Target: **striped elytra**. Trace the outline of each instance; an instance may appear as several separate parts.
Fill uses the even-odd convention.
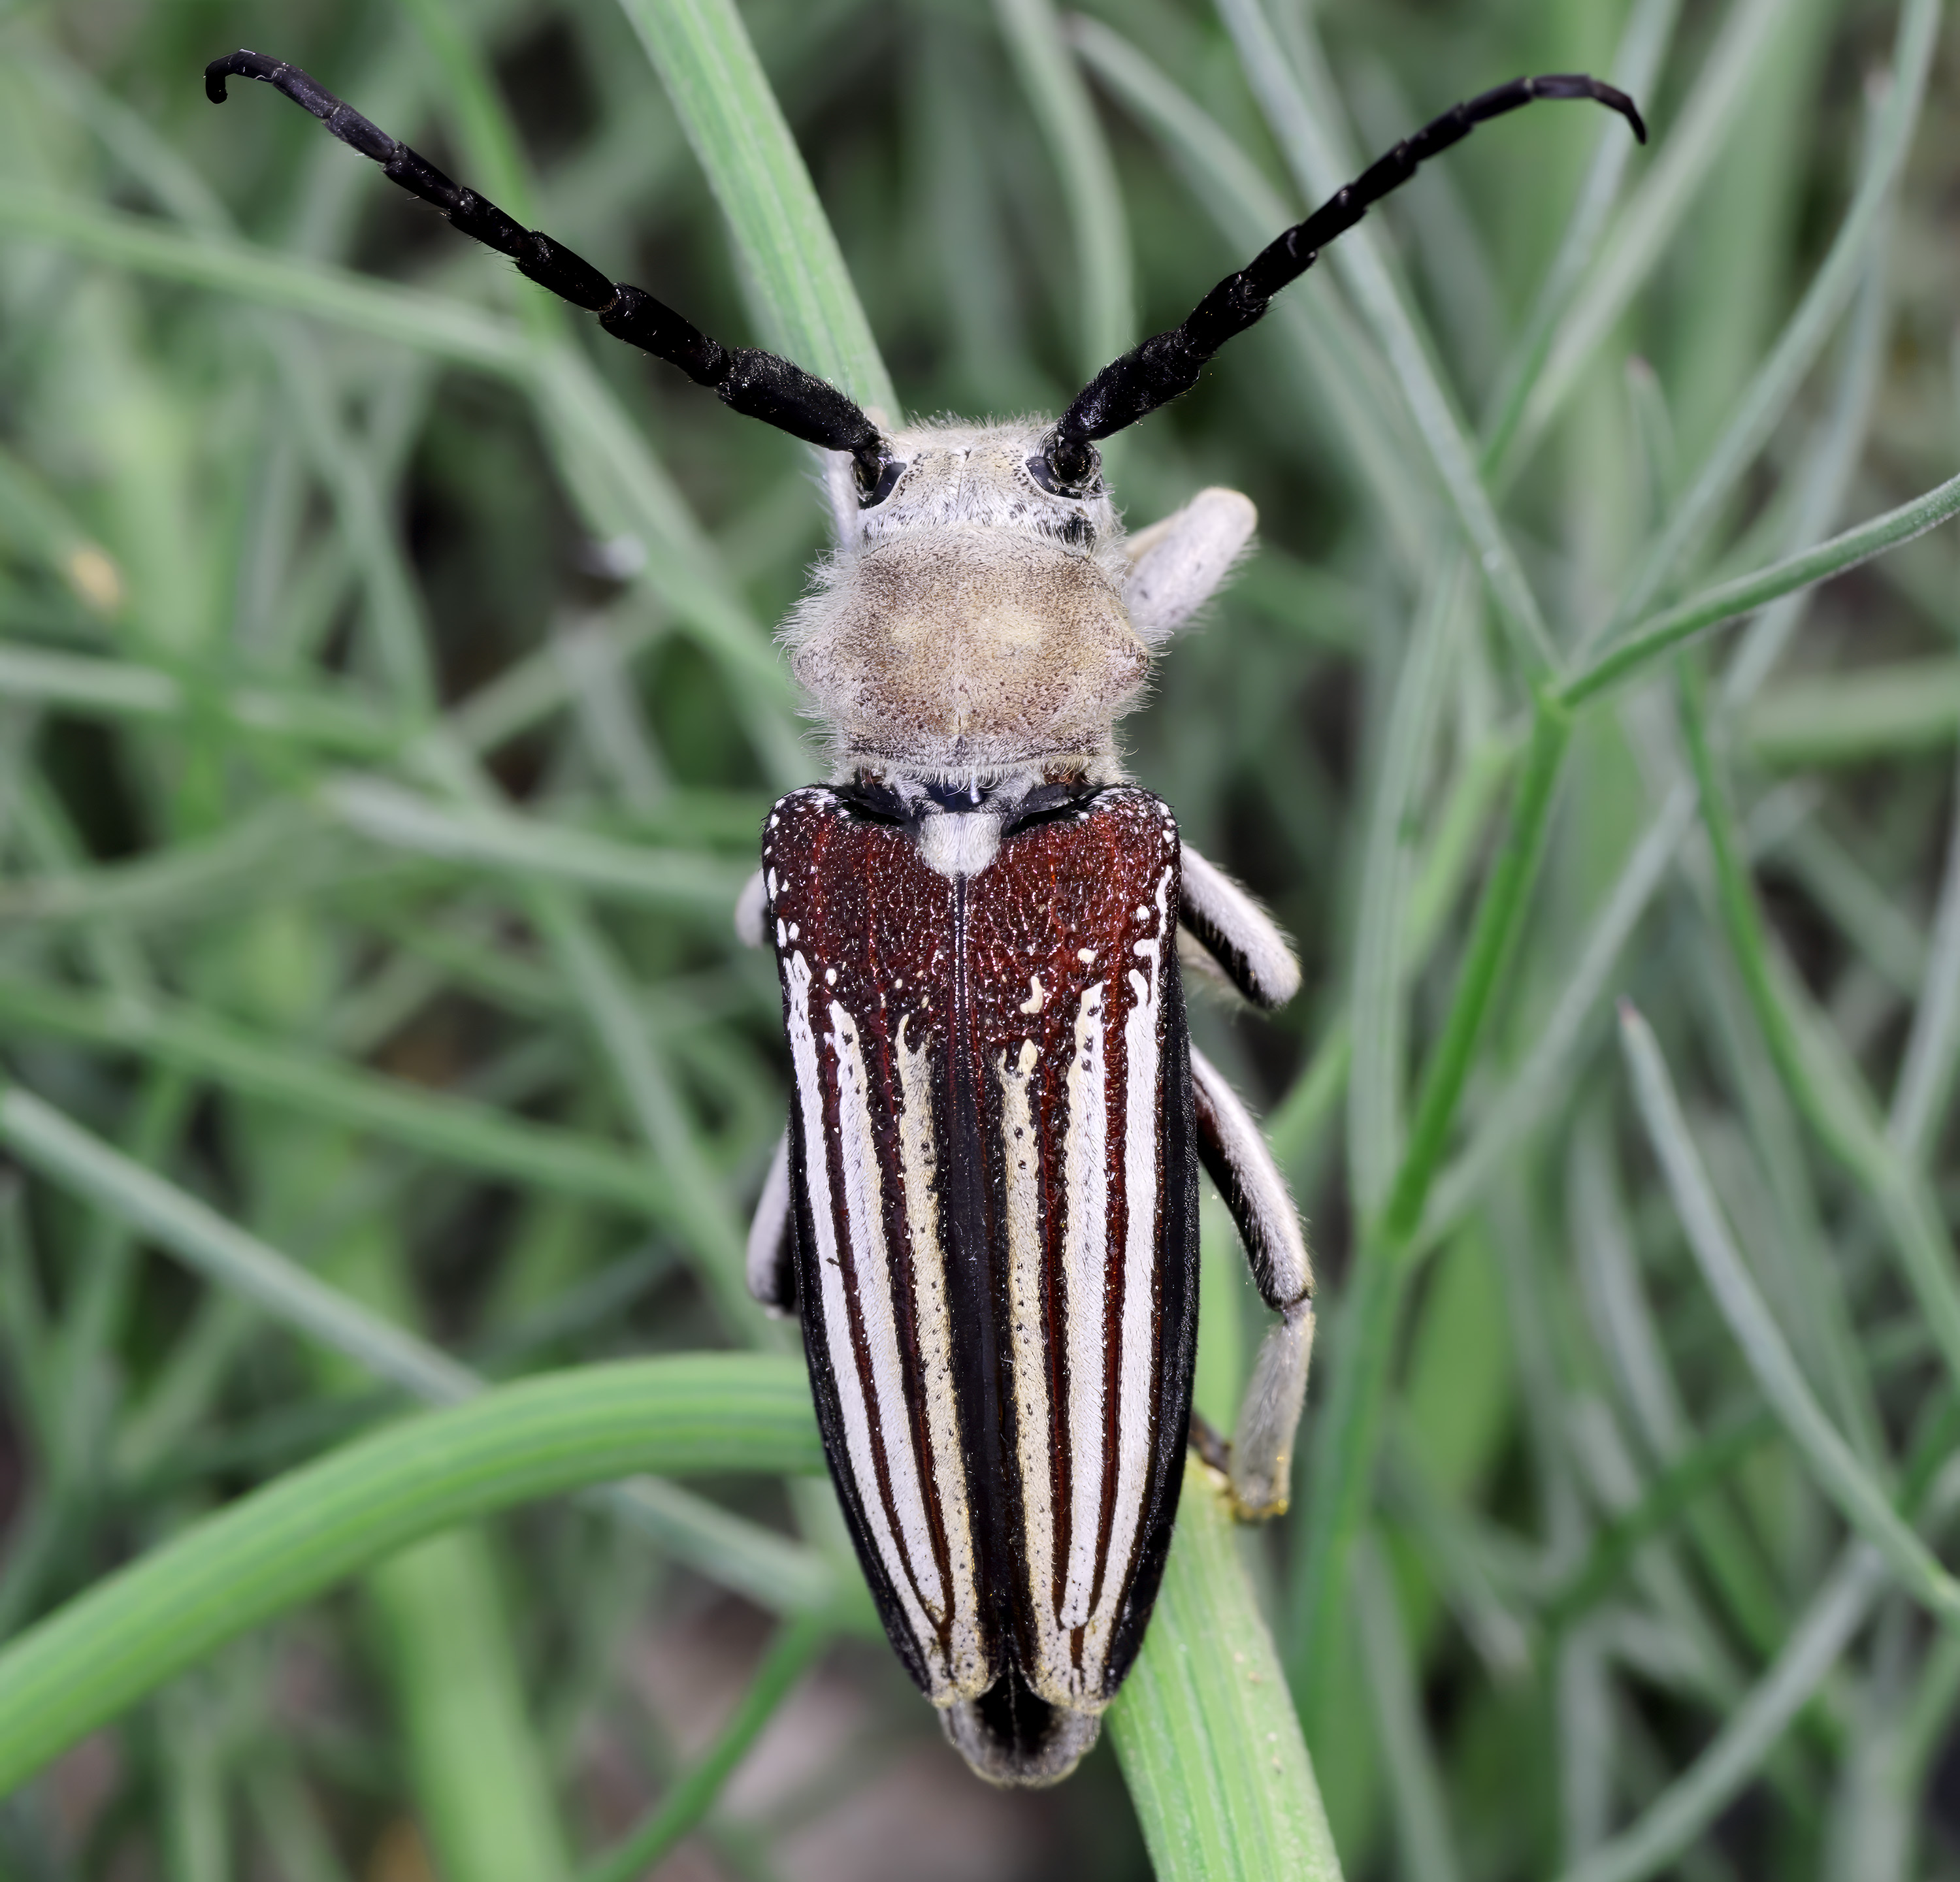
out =
[[[1026,1783],[1064,1774],[1084,1750],[1138,1647],[1169,1545],[1188,1429],[1196,1314],[1197,1197],[1189,1057],[1174,936],[1180,902],[1179,838],[1168,809],[1144,790],[1121,785],[1081,792],[1007,828],[989,866],[972,876],[939,874],[874,793],[811,788],[781,800],[765,832],[764,866],[794,1072],[790,1185],[796,1289],[826,1452],[858,1552],[892,1643],[963,1751],[985,1774]]]

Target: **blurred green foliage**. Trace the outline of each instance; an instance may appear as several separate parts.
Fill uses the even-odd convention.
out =
[[[1960,1872],[1956,1779],[1943,1760],[1960,1676],[1950,1576],[1960,1279],[1953,1258],[1952,1073],[1960,1057],[1960,565],[1936,532],[1814,593],[1771,582],[1743,625],[1696,598],[1939,484],[1960,445],[1960,64],[1928,0],[757,0],[742,8],[867,312],[875,349],[793,267],[733,240],[648,54],[680,10],[614,0],[95,1],[0,8],[0,1639],[54,1610],[119,1564],[400,1409],[546,1365],[704,1347],[789,1350],[740,1286],[743,1216],[784,1106],[777,993],[728,930],[767,803],[822,768],[769,640],[823,544],[808,455],[556,307],[267,93],[204,103],[206,59],[241,43],[292,59],[486,193],[729,339],[784,345],[784,321],[834,320],[835,367],[908,411],[1054,409],[1109,351],[1179,318],[1208,286],[1380,148],[1456,98],[1522,71],[1594,69],[1637,93],[1650,145],[1589,109],[1549,105],[1485,128],[1331,254],[1177,404],[1109,453],[1132,518],[1147,521],[1211,482],[1258,504],[1262,544],[1203,633],[1179,641],[1126,732],[1134,771],[1296,935],[1309,992],[1275,1023],[1207,1003],[1193,1018],[1202,1045],[1267,1115],[1321,1264],[1322,1344],[1293,1515],[1246,1545],[1349,1877],[1892,1881]],[[894,1800],[894,1768],[967,1783],[933,1762],[936,1728],[874,1641],[831,1650],[875,1722],[828,1731],[763,1805],[717,1787],[833,1627],[865,1636],[833,1509],[808,1480],[647,1484],[424,1544],[177,1681],[0,1807],[0,1877],[565,1877],[640,1821],[663,1849],[693,1824],[721,1873],[807,1873],[813,1830],[852,1810],[884,1874],[1119,1876],[1146,1872],[1114,1759],[937,1839]],[[728,1590],[787,1618],[718,1750],[695,1757],[636,1671],[727,1609]],[[1208,1206],[1200,1406],[1224,1423],[1258,1316],[1222,1216]],[[1799,571],[1806,582],[1880,545],[1863,539]]]

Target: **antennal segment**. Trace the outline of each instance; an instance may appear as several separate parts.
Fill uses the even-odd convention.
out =
[[[1637,108],[1627,94],[1584,74],[1519,78],[1456,106],[1395,147],[1301,222],[1283,233],[1246,267],[1214,286],[1179,326],[1153,336],[1103,368],[1077,396],[1058,423],[1047,448],[1048,467],[1058,484],[1069,487],[1085,481],[1093,468],[1090,443],[1125,428],[1190,388],[1218,348],[1263,317],[1272,297],[1311,267],[1326,245],[1360,221],[1370,208],[1410,179],[1421,164],[1467,136],[1475,126],[1540,99],[1591,99],[1621,114],[1643,144],[1647,131]]]
[[[541,231],[525,229],[487,198],[453,181],[404,143],[395,140],[295,66],[243,49],[210,62],[205,72],[206,95],[213,103],[226,101],[228,79],[236,75],[266,82],[319,119],[336,138],[381,165],[389,180],[438,209],[457,229],[514,261],[521,274],[577,307],[596,315],[606,332],[677,367],[698,384],[711,387],[730,408],[823,448],[853,454],[861,485],[874,485],[886,453],[884,440],[866,414],[843,393],[781,357],[754,349],[722,346],[649,293],[633,285],[614,283],[578,254]]]

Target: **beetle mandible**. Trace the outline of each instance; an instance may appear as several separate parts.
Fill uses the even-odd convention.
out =
[[[749,1284],[766,1305],[800,1316],[826,1453],[859,1556],[893,1645],[974,1770],[1002,1784],[1055,1783],[1083,1756],[1140,1645],[1167,1557],[1192,1416],[1201,1163],[1230,1204],[1262,1296],[1280,1318],[1262,1343],[1228,1453],[1230,1494],[1247,1518],[1284,1510],[1313,1333],[1311,1267],[1299,1216],[1255,1122],[1187,1036],[1180,951],[1269,1009],[1292,997],[1300,975],[1287,939],[1247,893],[1181,841],[1171,810],[1125,777],[1114,726],[1140,696],[1154,650],[1215,593],[1251,539],[1256,516],[1243,495],[1213,488],[1145,531],[1125,536],[1094,447],[1193,386],[1207,362],[1375,203],[1478,123],[1540,98],[1596,100],[1646,132],[1631,98],[1583,74],[1517,78],[1440,115],[1211,290],[1185,319],[1106,366],[1056,419],[887,427],[787,359],[713,341],[644,290],[620,283],[445,175],[289,64],[242,50],[207,67],[207,96],[222,103],[231,75],[267,81],[520,272],[752,415],[824,451],[836,545],[785,629],[792,668],[831,733],[832,783],[790,793],[768,815],[760,870],[736,911],[743,939],[775,949],[795,1089],[749,1240]]]

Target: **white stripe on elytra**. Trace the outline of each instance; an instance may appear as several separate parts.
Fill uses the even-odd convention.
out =
[[[1012,1064],[1004,1051],[995,1061],[1001,1086],[1010,1362],[1023,1526],[1023,1563],[1035,1626],[1035,1664],[1022,1671],[1036,1692],[1054,1703],[1065,1702],[1074,1696],[1074,1683],[1066,1638],[1057,1623],[1054,1605],[1056,1516],[1052,1493],[1053,1432],[1051,1422],[1042,1196],[1042,1159],[1031,1099],[1032,1080],[1040,1054],[1032,1040],[1023,1041]]]
[[[1074,1054],[1068,1077],[1064,1160],[1066,1207],[1063,1253],[1068,1451],[1071,1483],[1069,1547],[1060,1623],[1070,1629],[1087,1623],[1095,1577],[1104,1478],[1104,1394],[1107,1280],[1109,1181],[1105,1007],[1107,984],[1098,981],[1084,990],[1074,1022]]]
[[[952,1689],[961,1696],[975,1696],[993,1680],[979,1629],[970,1501],[960,1446],[943,1241],[935,1182],[937,1161],[931,1108],[931,1063],[928,1046],[912,1047],[907,1035],[915,1016],[908,1013],[900,1021],[896,1039],[901,1102],[897,1124],[916,1332],[933,1480],[949,1557],[952,1627],[948,1669]]]
[[[823,1088],[810,1013],[812,971],[799,950],[791,954],[784,974],[789,993],[788,1028],[803,1137],[808,1199],[815,1238],[823,1321],[831,1370],[844,1426],[847,1458],[870,1536],[921,1651],[935,1688],[943,1683],[945,1670],[938,1662],[936,1636],[913,1594],[903,1556],[879,1490],[866,1404],[851,1335],[835,1233],[823,1113]]]
[[[832,1030],[823,1036],[835,1058],[845,1203],[859,1318],[869,1362],[893,1512],[918,1596],[935,1622],[944,1615],[945,1595],[933,1553],[898,1338],[890,1263],[885,1245],[882,1179],[871,1121],[864,1058],[856,1024],[848,1011],[833,1000],[828,1009]]]
[[[1125,1021],[1125,1060],[1124,1178],[1127,1213],[1118,1381],[1117,1473],[1111,1531],[1103,1582],[1087,1645],[1095,1648],[1099,1663],[1127,1595],[1131,1557],[1147,1481],[1156,1363],[1153,1300],[1160,1202],[1161,1101],[1158,1024],[1171,869],[1166,868],[1157,888],[1154,933],[1134,943],[1133,952],[1146,963],[1146,971],[1128,970],[1132,1003]]]

